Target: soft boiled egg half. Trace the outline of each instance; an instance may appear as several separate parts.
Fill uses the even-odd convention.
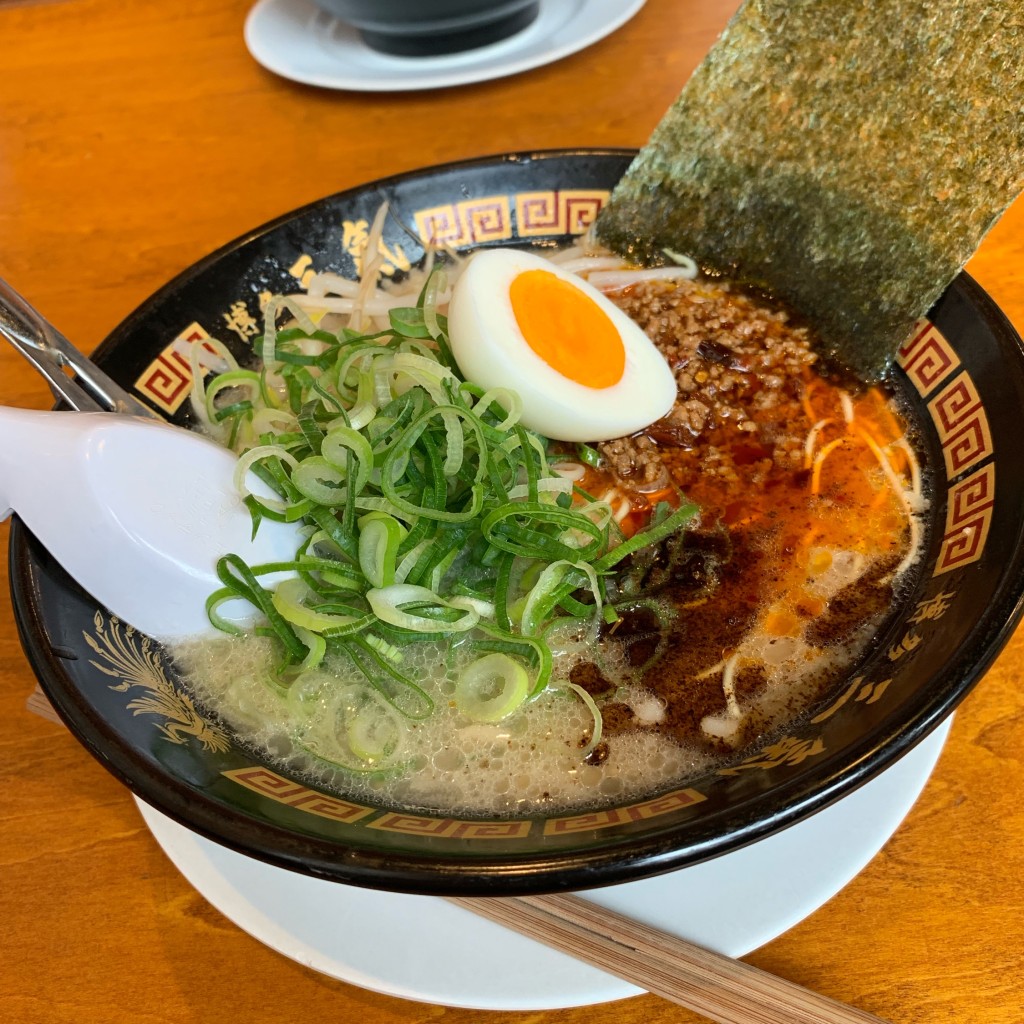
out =
[[[453,355],[464,377],[485,388],[504,387],[518,392],[522,402],[521,424],[549,438],[566,441],[601,441],[632,434],[665,415],[675,402],[676,384],[668,364],[645,333],[600,291],[535,253],[508,249],[482,250],[471,257],[454,286],[448,312],[448,332]]]

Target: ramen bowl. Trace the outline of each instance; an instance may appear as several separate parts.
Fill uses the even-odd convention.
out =
[[[932,490],[921,568],[859,661],[798,723],[741,759],[674,786],[598,810],[495,818],[431,813],[327,793],[254,753],[188,690],[162,646],[117,620],[72,581],[20,523],[11,528],[10,573],[14,609],[24,649],[50,701],[81,743],[141,799],[201,835],[274,865],[345,883],[417,893],[500,895],[578,889],[633,879],[705,861],[772,834],[839,800],[892,764],[945,719],[982,676],[1020,619],[1023,593],[1024,461],[1018,457],[1019,409],[1024,407],[1024,349],[1008,322],[972,279],[961,273],[898,353],[892,381],[915,421]],[[257,229],[186,270],[130,315],[94,354],[108,373],[175,422],[189,426],[190,348],[215,334],[241,354],[251,350],[263,293],[296,290],[307,273],[326,270],[353,277],[369,223],[385,199],[391,210],[379,250],[387,273],[400,275],[424,256],[422,238],[434,238],[459,251],[486,246],[547,247],[570,240],[590,225],[632,157],[632,152],[575,150],[499,156],[405,174],[331,196]],[[146,464],[139,473],[160,474],[159,464]]]

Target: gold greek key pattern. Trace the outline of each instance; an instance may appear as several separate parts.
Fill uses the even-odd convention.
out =
[[[223,775],[250,790],[277,802],[325,818],[348,823],[356,822],[376,812],[373,808],[367,807],[324,794],[285,778],[262,766],[253,766],[244,768],[224,771]]]
[[[581,234],[588,228],[607,201],[610,192],[598,190],[551,190],[547,191],[517,193],[515,197],[517,235],[521,238],[559,234]]]
[[[966,372],[961,372],[927,404],[943,449],[947,478],[952,479],[973,467],[993,453],[992,438],[985,411],[974,383]]]
[[[981,405],[981,399],[969,375],[965,372],[958,375],[927,405],[942,441],[959,430],[972,416]]]
[[[437,206],[418,211],[414,215],[419,235],[425,244],[441,244],[456,248],[513,238],[513,227],[509,197],[505,195],[496,195]]]
[[[183,403],[189,392],[192,382],[190,359],[191,345],[202,344],[204,353],[210,354],[207,361],[200,355],[200,365],[214,367],[219,361],[219,357],[211,347],[203,343],[210,335],[199,323],[192,323],[161,351],[135,382],[134,388],[168,415],[173,415]]]
[[[503,840],[524,838],[530,833],[531,821],[470,821],[442,818],[430,818],[398,813],[388,813],[367,825],[367,827],[384,831],[452,839],[483,840]]]
[[[951,480],[969,473],[994,454],[994,445],[986,413],[976,386],[948,341],[928,320],[920,320],[906,343],[898,351],[897,361],[922,397],[934,394],[927,406],[942,449],[947,480]],[[995,468],[991,464],[948,488],[947,517],[940,552],[932,575],[937,576],[976,561],[982,556],[990,528],[994,507]],[[893,660],[908,653],[901,645],[889,652]]]
[[[571,834],[586,831],[598,830],[637,821],[642,821],[674,812],[705,800],[706,796],[695,789],[682,789],[645,802],[627,806],[591,812],[567,817],[550,819],[545,822],[544,835]]]
[[[989,510],[994,506],[995,496],[995,464],[990,464],[950,488],[945,528],[945,533],[949,534],[960,528],[966,523],[977,518],[978,514]]]
[[[928,394],[944,379],[960,365],[960,359],[943,335],[928,320],[920,320],[906,343],[898,350],[897,361],[922,397]]]
[[[934,574],[938,575],[977,561],[982,555],[989,531],[994,510],[995,490],[995,464],[989,464],[951,487],[949,491],[947,513],[944,535]]]

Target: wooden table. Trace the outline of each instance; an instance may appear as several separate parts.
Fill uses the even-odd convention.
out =
[[[372,178],[443,161],[502,151],[579,145],[640,146],[734,9],[737,0],[651,0],[622,30],[575,56],[512,78],[432,93],[358,94],[311,89],[276,78],[251,60],[241,37],[249,0],[194,0],[129,4],[106,0],[8,0],[0,8],[0,271],[87,352],[161,283],[220,244],[291,208]],[[373,1024],[407,1021],[496,1024],[517,1015],[454,1010],[377,995],[318,975],[270,951],[212,910],[168,862],[142,824],[129,794],[62,729],[25,711],[32,678],[17,641],[5,591],[0,622],[0,1020],[11,1022],[202,1022],[360,1021]],[[826,906],[749,959],[771,971],[898,1022],[1018,1024],[1024,1019],[1024,811],[1024,633],[1019,633],[961,709],[935,776],[901,830],[862,874]],[[1019,327],[1024,330],[1024,205],[1018,204],[994,230],[969,268]],[[697,1020],[649,995],[596,1008],[529,1014],[534,1022],[641,1022]],[[0,349],[0,402],[44,409],[50,396],[40,380],[6,347]]]

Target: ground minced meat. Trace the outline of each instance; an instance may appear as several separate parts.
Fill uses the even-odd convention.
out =
[[[672,481],[686,493],[699,477],[714,479],[717,487],[728,491],[759,484],[774,471],[796,470],[802,463],[806,430],[800,414],[803,382],[816,359],[807,330],[793,324],[786,313],[725,283],[703,280],[671,283],[655,282],[639,284],[611,297],[649,334],[672,368],[678,385],[678,399],[667,415],[637,435],[600,444],[608,468],[627,485],[646,491]]]

